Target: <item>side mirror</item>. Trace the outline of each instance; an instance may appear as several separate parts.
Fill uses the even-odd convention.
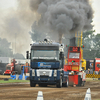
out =
[[[31,58],[31,52],[30,54],[30,60]]]
[[[29,51],[26,51],[26,59],[29,59]]]
[[[61,53],[60,51],[59,58],[61,61]]]

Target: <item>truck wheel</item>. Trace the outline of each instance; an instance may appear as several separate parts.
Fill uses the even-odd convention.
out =
[[[31,82],[33,81],[31,79],[30,82],[30,87],[35,87],[36,84]]]
[[[62,86],[62,78],[61,76],[59,83],[56,84],[56,86],[57,88],[61,88]]]
[[[69,81],[67,77],[66,83],[62,83],[63,87],[68,87],[69,83]]]
[[[66,87],[68,87],[69,83],[69,81],[67,77]]]

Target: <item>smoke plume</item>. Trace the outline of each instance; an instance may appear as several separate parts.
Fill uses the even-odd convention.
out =
[[[38,29],[39,31],[41,28],[41,26],[43,30],[41,31],[48,32],[52,32],[48,35],[58,35],[59,39],[59,42],[61,42],[62,36],[64,34],[68,34],[68,36],[74,36],[71,34],[73,34],[78,31],[79,31],[83,30],[82,31],[91,29],[92,27],[91,23],[92,21],[93,15],[93,11],[91,6],[89,2],[89,0],[30,0],[30,7],[33,12],[38,12],[39,15],[40,13],[40,19],[38,21],[38,25],[37,23]]]
[[[29,0],[17,0],[18,5],[16,9],[12,8],[6,9],[7,10],[3,9],[0,9],[0,35],[1,38],[6,38],[7,40],[7,41],[11,42],[11,47],[13,51],[14,55],[16,53],[21,53],[25,55],[26,51],[29,50],[30,46],[30,44],[32,41],[29,34],[30,28],[33,22],[38,20],[38,19],[35,12],[31,11],[30,7],[29,6]]]
[[[37,41],[41,39],[42,41],[43,39],[41,38],[45,38],[45,36],[50,36],[52,40],[59,41],[61,44],[63,35],[69,37],[70,35],[70,38],[74,36],[74,34],[76,31],[87,30],[91,28],[92,28],[91,22],[93,17],[93,13],[92,8],[89,2],[89,0],[17,0],[18,4],[18,5],[17,9],[10,8],[5,11],[1,9],[0,10],[0,38],[6,38],[12,44],[11,46],[15,54],[16,53],[21,53],[25,55],[25,52],[30,48],[29,44],[30,44],[32,40],[31,39],[29,33],[31,34],[31,36],[35,34],[34,40],[33,40],[34,42],[37,38]],[[28,32],[31,30],[32,32]]]

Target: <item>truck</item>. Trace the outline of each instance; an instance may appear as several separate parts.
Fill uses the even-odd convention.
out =
[[[70,46],[68,49],[68,53],[67,57],[68,61],[67,65],[64,65],[64,71],[67,72],[68,70],[69,74],[68,76],[69,84],[69,85],[76,86],[82,86],[80,85],[84,86],[86,79],[86,74],[82,68],[84,67],[82,66],[83,64],[82,65],[83,61],[81,58],[82,58],[82,51],[81,53],[82,48],[80,47],[74,46]]]
[[[93,70],[98,73],[100,72],[100,58],[96,58],[95,57],[94,62]]]
[[[89,74],[94,74],[92,73],[97,74],[98,74],[100,70],[100,58],[97,58],[93,59],[89,59],[87,60],[86,69],[86,73]]]
[[[67,78],[67,74],[66,72],[64,73],[64,46],[65,45],[61,44],[47,40],[48,39],[44,39],[44,41],[41,41],[31,44],[31,49],[30,56],[29,58],[29,51],[27,51],[27,56],[26,56],[28,60],[30,58],[30,68],[31,66],[30,73],[30,87],[35,87],[37,83],[39,86],[56,85],[56,87],[61,88],[63,84],[63,86],[68,86],[68,82],[66,82]]]

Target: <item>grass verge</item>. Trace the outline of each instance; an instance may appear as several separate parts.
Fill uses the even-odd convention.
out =
[[[0,80],[0,83],[16,83],[25,82],[29,82],[29,80],[14,80],[11,79],[7,80]]]

